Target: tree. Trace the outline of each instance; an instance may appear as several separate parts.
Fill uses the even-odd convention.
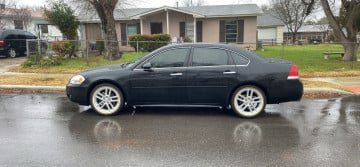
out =
[[[75,40],[77,37],[77,30],[79,26],[79,23],[76,18],[73,11],[70,6],[66,4],[63,0],[58,0],[56,1],[48,1],[48,3],[50,7],[50,9],[45,9],[44,13],[50,23],[56,25],[68,41],[69,40]]]
[[[182,6],[186,7],[199,6],[203,6],[205,3],[205,1],[203,0],[183,0],[182,2]]]
[[[115,25],[114,12],[115,8],[124,5],[128,5],[125,0],[73,0],[69,0],[73,3],[82,8],[81,11],[84,11],[90,14],[94,11],[95,11],[100,19],[105,39],[105,53],[104,57],[107,59],[111,60],[115,60],[121,58],[122,53],[120,52]]]
[[[342,0],[339,17],[338,19],[335,17],[330,7],[328,0],[321,0],[322,5],[326,16],[327,16],[329,23],[333,29],[335,38],[342,43],[344,50],[344,54],[343,61],[357,61],[357,52],[359,45],[357,41],[356,35],[360,27],[357,21],[359,19],[360,9],[360,1],[356,0]],[[345,29],[345,31],[342,30]]]
[[[318,6],[314,5],[310,7],[302,2],[302,0],[272,0],[271,5],[271,9],[275,16],[276,17],[280,19],[284,23],[291,34],[292,38],[292,43],[295,43],[296,35],[299,29],[300,29],[308,15],[314,11],[314,9]]]
[[[344,54],[343,61],[357,61],[357,53],[359,45],[357,42],[357,36],[356,38],[357,33],[360,29],[360,0],[341,0],[341,5],[340,9],[339,16],[335,16],[333,11],[331,7],[335,2],[335,0],[321,0],[322,7],[329,23],[333,30],[335,38],[341,42],[343,46],[344,50]],[[308,4],[312,2],[316,0],[309,0]]]

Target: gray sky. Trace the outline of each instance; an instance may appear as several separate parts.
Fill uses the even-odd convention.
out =
[[[240,3],[244,4],[249,3],[255,3],[259,5],[260,6],[264,4],[268,4],[270,0],[203,0],[205,1],[205,5],[221,5],[236,4]],[[171,6],[175,6],[177,1],[178,1],[180,5],[183,0],[140,0],[140,1],[136,7],[144,7],[144,8],[148,7],[152,7]],[[17,0],[19,5],[32,6],[44,6],[44,5],[46,2],[46,0]]]

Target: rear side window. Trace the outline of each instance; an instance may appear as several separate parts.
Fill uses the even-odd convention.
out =
[[[240,54],[235,52],[230,52],[230,54],[232,57],[236,65],[248,65],[249,61],[250,60],[246,58]]]
[[[226,51],[221,49],[215,48],[194,48],[193,52],[192,65],[193,66],[212,66],[227,65],[228,63],[228,56]]]

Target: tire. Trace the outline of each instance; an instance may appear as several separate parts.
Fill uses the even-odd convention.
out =
[[[9,48],[8,51],[8,57],[13,58],[17,57],[18,55],[17,51],[13,48]]]
[[[234,112],[240,116],[243,117],[247,118],[251,118],[255,117],[264,112],[264,109],[266,105],[266,97],[262,90],[255,86],[247,85],[239,88],[234,91],[231,100],[231,106]]]
[[[114,115],[116,114],[123,108],[124,104],[124,100],[122,92],[115,86],[111,84],[100,84],[93,89],[90,95],[90,103],[92,107],[95,112],[101,115]]]

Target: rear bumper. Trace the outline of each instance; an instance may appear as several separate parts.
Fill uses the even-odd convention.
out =
[[[277,84],[272,87],[268,90],[268,104],[275,104],[292,101],[300,101],[303,95],[303,86],[302,82],[298,79],[289,79],[291,80],[287,80],[282,83]]]

